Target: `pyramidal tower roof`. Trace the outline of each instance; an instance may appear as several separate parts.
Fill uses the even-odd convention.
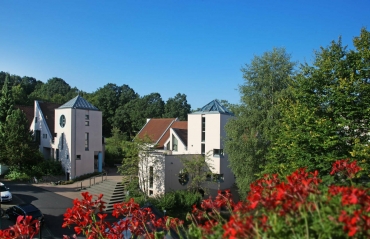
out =
[[[59,109],[65,108],[69,108],[80,109],[94,110],[98,111],[99,109],[94,106],[79,95],[77,96],[66,103],[59,107]]]
[[[208,113],[218,113],[232,115],[234,114],[232,113],[228,110],[222,105],[221,104],[218,100],[214,100],[212,101],[206,105],[202,107],[199,111],[195,112],[196,113],[203,113],[201,114]]]

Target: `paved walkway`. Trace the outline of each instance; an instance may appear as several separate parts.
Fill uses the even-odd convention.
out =
[[[80,199],[82,198],[81,193],[81,188],[84,189],[89,187],[95,184],[102,182],[102,180],[107,180],[121,182],[123,176],[118,173],[116,168],[109,168],[107,176],[98,176],[94,178],[87,179],[83,181],[76,182],[72,184],[62,185],[56,185],[49,183],[43,183],[33,184],[33,185],[44,189],[72,199],[76,199],[76,198]]]

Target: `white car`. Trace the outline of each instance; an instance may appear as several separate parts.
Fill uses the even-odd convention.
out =
[[[2,183],[0,183],[1,200],[0,202],[8,202],[12,201],[12,195],[9,191],[9,188],[7,187]]]

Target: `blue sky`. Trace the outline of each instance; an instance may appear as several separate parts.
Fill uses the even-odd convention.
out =
[[[120,85],[127,84],[142,96],[155,92],[160,93],[164,101],[178,93],[186,94],[188,101],[194,109],[200,107],[215,99],[224,99],[232,103],[239,103],[240,97],[238,86],[244,83],[240,70],[243,65],[250,62],[254,56],[270,50],[274,47],[284,47],[296,62],[312,61],[313,52],[342,36],[343,44],[351,46],[353,37],[358,36],[362,27],[370,28],[370,1],[360,0],[313,0],[309,1],[297,0],[136,0],[129,1],[121,0],[98,1],[94,0],[0,0],[0,70],[21,76],[31,76],[44,82],[53,77],[60,77],[70,85],[86,92],[92,92],[108,83]]]

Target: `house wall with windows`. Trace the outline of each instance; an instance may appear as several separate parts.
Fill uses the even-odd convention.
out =
[[[156,188],[155,184],[165,185],[152,190],[148,195],[156,195],[175,190],[179,190],[186,189],[186,184],[182,184],[179,177],[183,168],[184,168],[180,160],[182,155],[204,155],[207,159],[212,171],[208,182],[205,183],[209,189],[227,189],[233,186],[235,178],[230,169],[227,154],[224,153],[224,146],[223,141],[226,136],[224,128],[227,121],[234,116],[220,105],[219,101],[212,101],[201,109],[200,111],[188,114],[188,120],[186,128],[187,132],[186,136],[187,142],[183,142],[185,134],[180,137],[175,132],[182,132],[175,128],[171,128],[168,134],[163,131],[163,135],[166,135],[166,140],[164,144],[164,151],[157,150],[156,153],[162,153],[164,162],[163,167],[164,175],[157,177],[152,188]],[[172,145],[177,144],[177,148],[175,151]],[[151,125],[152,129],[156,129],[155,125]]]
[[[89,173],[102,171],[102,166],[104,159],[103,148],[102,125],[102,112],[79,95],[62,105],[39,101],[35,101],[34,107],[15,106],[25,113],[27,118],[30,123],[30,130],[34,132],[34,136],[39,145],[39,149],[43,154],[45,159],[53,159],[61,162],[66,174],[66,179],[71,179]]]
[[[66,174],[70,179],[99,170],[101,169],[103,144],[102,135],[102,112],[98,110],[83,99],[81,98],[77,98],[72,102],[68,102],[55,110],[55,129],[56,135],[54,145],[54,150],[56,154],[56,158],[61,161]],[[79,106],[80,102],[84,103]]]
[[[73,155],[75,150],[73,146],[74,141],[72,133],[74,129],[73,124],[73,113],[72,109],[55,109],[55,130],[56,136],[54,140],[54,144],[53,146],[56,160],[61,162],[66,174],[73,178],[76,173],[70,169],[72,168],[71,161],[71,155]]]

